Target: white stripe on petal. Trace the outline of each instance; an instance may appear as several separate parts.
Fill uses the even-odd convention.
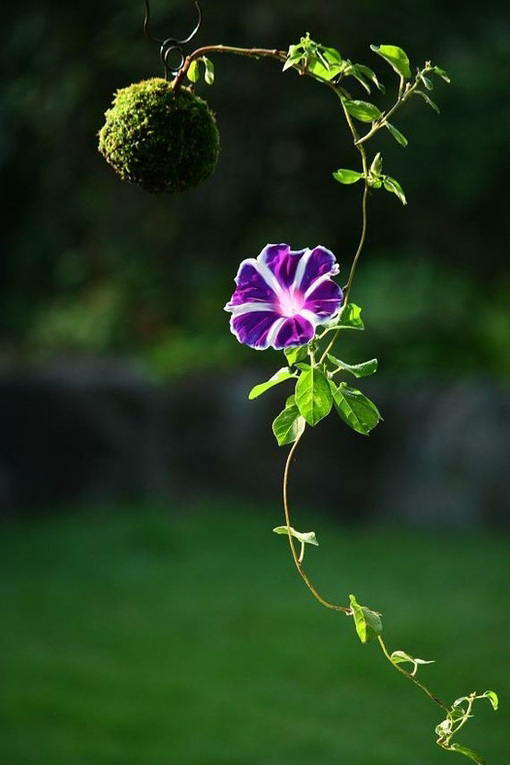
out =
[[[277,335],[287,318],[281,318],[277,319],[270,329],[267,336],[266,341],[267,345],[265,347],[272,346],[275,341]]]
[[[272,303],[264,302],[249,302],[230,307],[224,309],[233,313],[233,319],[241,315],[253,312],[271,312],[276,313],[274,305]]]
[[[319,285],[328,280],[330,280],[331,276],[331,271],[314,280],[307,290],[305,292],[303,296],[306,301]]]
[[[257,261],[255,266],[257,270],[262,278],[270,288],[274,291],[277,296],[281,295],[284,290],[283,289],[277,278],[266,264],[260,261]]]
[[[309,248],[307,248],[298,263],[292,286],[296,290],[300,288],[301,283],[312,252]]]
[[[312,325],[314,327],[317,325],[320,319],[316,314],[311,311],[307,309],[300,309],[299,315],[309,321]]]

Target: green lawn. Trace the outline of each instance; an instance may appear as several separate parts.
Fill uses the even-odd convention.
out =
[[[25,521],[2,530],[0,545],[0,603],[4,620],[0,634],[0,762],[4,765],[363,765],[428,765],[469,762],[436,747],[433,732],[441,711],[386,663],[376,645],[361,646],[350,619],[317,606],[294,571],[286,539],[270,532],[281,520],[279,513],[231,503],[194,507],[134,508]],[[324,596],[344,602],[352,591],[362,603],[383,612],[387,645],[438,662],[420,670],[435,691],[448,701],[473,690],[497,689],[502,707],[496,714],[484,703],[458,740],[485,753],[488,765],[500,765],[508,759],[509,635],[509,572],[507,540],[501,537],[343,529],[309,513],[294,521],[297,528],[315,530],[322,546],[306,551],[311,575]]]

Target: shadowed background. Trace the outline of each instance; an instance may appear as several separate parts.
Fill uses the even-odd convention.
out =
[[[287,649],[305,663],[330,634],[332,659],[325,659],[315,691],[328,709],[312,719],[305,703],[277,725],[274,710],[304,695],[271,635],[278,617],[289,630],[289,647],[301,630],[317,630],[317,615],[289,571],[288,592],[271,592],[286,566],[283,539],[273,541],[274,565],[266,555],[267,529],[280,522],[278,500],[284,451],[276,448],[269,426],[289,391],[281,389],[248,403],[247,390],[282,365],[277,353],[258,354],[235,343],[222,308],[230,296],[238,263],[270,242],[288,241],[294,249],[321,243],[334,251],[346,276],[359,234],[361,188],[339,186],[331,176],[338,167],[356,167],[357,157],[335,100],[326,89],[271,62],[216,55],[216,84],[196,88],[216,112],[222,143],[217,171],[203,186],[180,196],[153,197],[119,180],[97,151],[97,134],[116,88],[162,73],[157,48],[142,36],[143,2],[117,0],[62,3],[49,0],[5,8],[0,105],[0,168],[3,184],[0,277],[0,514],[14,526],[2,533],[6,629],[4,651],[10,667],[3,707],[11,734],[3,738],[7,763],[41,763],[35,739],[50,762],[225,763],[344,762],[366,764],[410,762],[387,706],[381,750],[361,749],[346,733],[360,709],[353,696],[350,721],[337,741],[338,710],[347,686],[373,682],[373,715],[380,715],[377,696],[386,692],[386,674],[372,676],[347,637],[338,654],[336,628]],[[343,594],[345,540],[335,536],[337,523],[364,523],[353,548],[375,579],[353,579],[350,589],[385,611],[376,582],[390,581],[389,616],[410,652],[458,654],[451,635],[464,642],[475,622],[479,632],[459,667],[475,666],[480,654],[494,656],[486,686],[499,686],[504,618],[497,608],[508,573],[503,540],[484,535],[508,528],[509,378],[508,161],[510,18],[507,3],[413,2],[262,2],[230,4],[219,0],[203,4],[204,20],[196,45],[216,43],[286,49],[304,33],[375,69],[393,95],[392,70],[370,52],[369,43],[401,45],[416,66],[429,59],[448,70],[453,84],[436,83],[440,117],[416,98],[394,122],[411,141],[405,150],[386,134],[371,149],[382,151],[386,170],[403,184],[409,203],[404,209],[393,195],[375,191],[370,198],[368,239],[351,298],[362,306],[367,331],[344,339],[341,355],[352,363],[377,355],[381,372],[362,386],[381,408],[384,420],[367,440],[334,421],[322,423],[303,445],[291,484],[302,527],[323,524],[342,552],[325,566]],[[195,8],[171,1],[151,3],[155,35],[184,37],[195,21]],[[203,686],[183,675],[161,690],[162,713],[140,700],[151,696],[161,660],[169,677],[177,653],[205,677]],[[501,760],[502,722],[488,716],[479,744]],[[203,611],[215,620],[217,663],[208,676],[202,661],[211,646],[200,622]],[[259,674],[259,662],[272,668],[256,693],[256,711],[235,693]],[[246,649],[220,693],[229,700],[217,714],[211,688],[221,682],[241,641]],[[266,747],[245,720],[260,713],[271,698]],[[452,588],[450,622],[441,634],[438,596],[446,580]],[[399,601],[409,597],[429,603],[430,614],[404,607],[409,623],[398,625]],[[422,566],[403,568],[418,590],[393,576],[405,548]],[[472,690],[458,668],[444,679],[446,695]],[[211,594],[201,574],[202,555],[208,556],[217,610],[206,611]],[[342,663],[343,691],[328,691],[330,661]],[[196,715],[204,724],[203,753],[189,747]],[[474,599],[457,578],[456,560],[466,561]],[[431,745],[411,762],[441,762],[445,757]],[[259,603],[247,616],[239,576]],[[183,577],[182,599],[166,588],[174,578]],[[178,707],[183,718],[177,734],[167,721]],[[130,700],[121,711],[108,715],[125,692]],[[286,620],[275,613],[294,596]],[[191,631],[204,637],[187,653]],[[439,529],[452,546],[437,549]],[[188,540],[188,535],[198,535],[201,557]],[[231,736],[233,755],[218,747]],[[96,563],[108,590],[95,580]],[[146,668],[133,678],[132,661]],[[429,645],[422,623],[432,623]],[[428,529],[416,536],[401,527]],[[259,555],[269,565],[261,577]]]

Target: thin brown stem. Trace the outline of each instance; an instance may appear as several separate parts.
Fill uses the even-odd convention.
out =
[[[405,670],[405,669],[393,661],[380,634],[378,640],[384,655],[394,668],[421,689],[432,701],[443,709],[447,714],[449,711],[449,707],[441,700],[437,697],[413,675]]]
[[[370,130],[356,141],[357,148],[359,147],[371,138],[378,131],[387,124],[389,118],[393,116],[396,111],[402,106],[415,91],[420,84],[420,75],[430,71],[427,63],[424,68],[416,76],[413,84],[407,83],[404,88],[401,80],[397,101],[388,111],[383,113],[374,123]]]
[[[297,569],[300,575],[313,596],[317,599],[320,604],[329,609],[350,614],[352,609],[331,603],[322,597],[311,582],[306,573],[296,550],[294,539],[291,533],[291,527],[289,506],[288,499],[288,487],[290,466],[296,449],[300,439],[300,435],[293,444],[288,454],[285,466],[283,478],[283,503],[289,543],[293,559]]]
[[[228,46],[219,44],[206,46],[197,49],[187,56],[182,67],[173,81],[172,86],[174,90],[179,87],[186,75],[192,62],[202,56],[212,53],[227,53],[255,58],[268,57],[284,62],[288,55],[283,51],[275,49],[253,48],[244,48]]]
[[[355,273],[357,265],[365,243],[366,237],[368,220],[367,211],[367,205],[369,189],[368,180],[368,163],[365,148],[358,141],[358,136],[357,131],[347,110],[341,95],[337,93],[341,101],[345,117],[353,138],[356,148],[360,151],[364,180],[364,186],[362,200],[362,221],[360,237],[356,251],[353,258],[346,287],[344,293],[344,306],[348,303]],[[337,329],[334,333],[329,343],[323,353],[320,359],[320,363],[323,363],[336,341],[341,329]]]

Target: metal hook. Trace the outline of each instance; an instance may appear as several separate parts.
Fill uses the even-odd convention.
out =
[[[154,37],[149,30],[150,14],[149,0],[145,0],[145,16],[143,24],[143,30],[146,38],[160,45],[160,55],[165,71],[165,77],[168,81],[170,75],[174,78],[183,67],[186,57],[183,46],[190,42],[199,31],[202,21],[202,14],[200,4],[198,0],[194,0],[198,13],[198,22],[189,36],[182,40],[178,40],[175,38],[167,38],[163,40]],[[180,60],[177,66],[171,66],[169,62],[169,56],[176,50],[180,56]]]

